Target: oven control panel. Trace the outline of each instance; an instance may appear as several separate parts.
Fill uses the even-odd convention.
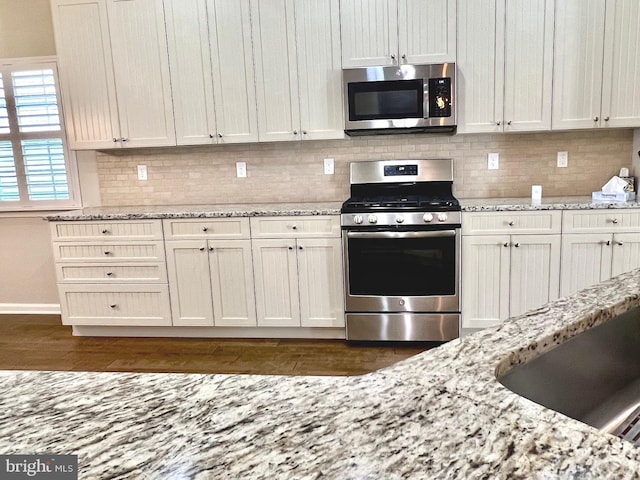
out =
[[[384,177],[393,176],[414,176],[418,175],[418,164],[409,164],[405,165],[384,165]]]
[[[343,213],[341,216],[341,226],[346,227],[396,226],[400,225],[407,226],[427,226],[446,225],[459,226],[461,222],[461,212],[457,211],[450,211],[448,212],[378,212],[374,214],[353,214]]]

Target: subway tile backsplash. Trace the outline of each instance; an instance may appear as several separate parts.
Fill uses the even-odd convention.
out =
[[[349,162],[385,159],[454,158],[454,191],[459,198],[508,197],[529,197],[532,185],[542,185],[542,196],[590,195],[623,167],[631,168],[632,158],[633,131],[626,129],[599,130],[544,133],[450,135],[438,134],[398,135],[348,138],[342,140],[226,145],[98,152],[97,156],[100,190],[103,206],[182,204],[209,204],[344,201],[349,193]],[[500,169],[487,170],[487,155],[497,151],[500,155]],[[323,174],[323,161],[325,157],[335,158],[335,175]],[[557,151],[569,152],[568,168],[556,168]],[[237,161],[247,162],[248,178],[235,178]],[[148,181],[137,181],[137,167],[140,163],[148,167]]]

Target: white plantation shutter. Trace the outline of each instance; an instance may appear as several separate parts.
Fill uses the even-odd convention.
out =
[[[6,64],[0,63],[0,210],[14,210],[70,208],[80,207],[74,162],[66,147],[63,120],[59,107],[59,96],[57,86],[57,75],[54,63],[27,63]]]

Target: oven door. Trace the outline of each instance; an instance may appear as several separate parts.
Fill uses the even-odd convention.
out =
[[[346,307],[347,312],[460,312],[459,288],[460,228],[444,230],[404,231],[347,231],[344,236]]]

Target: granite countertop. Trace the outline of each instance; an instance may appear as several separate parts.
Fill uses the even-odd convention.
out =
[[[576,334],[640,305],[640,270],[635,270],[491,328],[420,354],[385,369],[358,377],[303,377],[223,375],[61,372],[0,372],[0,454],[39,453],[79,455],[80,478],[87,479],[375,479],[567,479],[640,478],[640,448],[526,400],[499,385],[496,375],[549,349]]]
[[[44,218],[50,221],[122,220],[176,218],[209,218],[267,216],[339,215],[342,202],[325,202],[323,203],[284,203],[262,204],[241,204],[150,206],[104,207],[93,207],[76,210],[48,214]],[[530,198],[498,198],[476,199],[459,199],[464,212],[497,211],[558,210],[640,208],[640,202],[610,203],[593,203],[590,197],[551,197],[543,199],[540,204],[533,205]]]
[[[159,219],[168,218],[212,218],[266,216],[282,216],[293,215],[297,216],[312,215],[339,215],[342,202],[325,202],[323,203],[285,203],[263,204],[227,204],[209,205],[145,206],[110,207],[93,207],[70,211],[48,214],[44,218],[50,221],[105,220]]]
[[[617,209],[640,208],[640,203],[636,201],[615,203],[616,202],[593,202],[590,196],[569,196],[565,197],[543,197],[539,204],[532,204],[531,197],[523,198],[497,198],[475,199],[460,199],[462,211],[470,212],[493,211],[516,211],[539,210],[572,210],[595,209]]]

